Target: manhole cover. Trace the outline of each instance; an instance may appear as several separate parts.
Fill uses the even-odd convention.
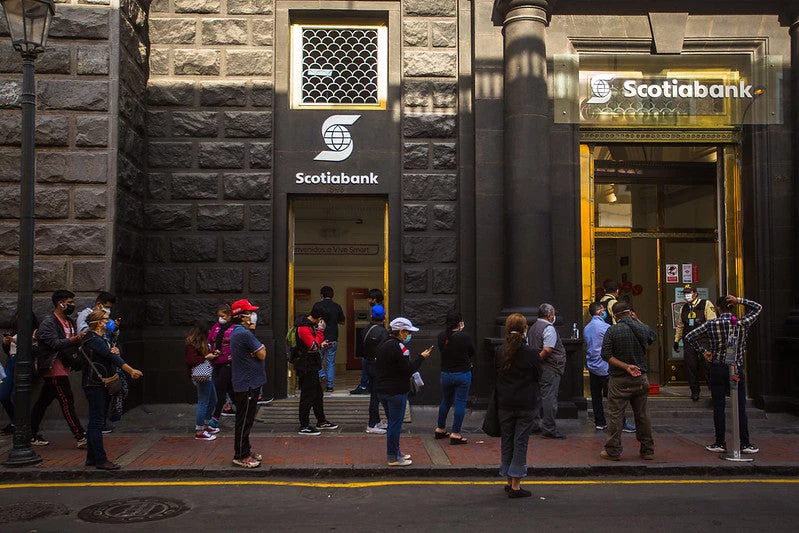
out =
[[[28,521],[47,517],[64,515],[69,514],[69,510],[65,505],[39,501],[28,501],[26,502],[0,506],[0,524],[4,524],[19,521]]]
[[[188,505],[183,501],[167,498],[148,498],[131,498],[107,501],[95,504],[83,509],[78,513],[78,517],[84,521],[100,523],[133,523],[155,521],[169,518],[180,515],[189,509]]]

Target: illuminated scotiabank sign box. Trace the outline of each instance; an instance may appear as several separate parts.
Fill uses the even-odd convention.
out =
[[[630,56],[607,57],[560,56],[555,59],[555,123],[577,123],[588,126],[728,127],[740,124],[776,124],[782,122],[781,93],[781,58],[771,57],[753,67],[748,56]]]

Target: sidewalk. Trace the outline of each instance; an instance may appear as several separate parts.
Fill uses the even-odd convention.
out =
[[[130,410],[112,433],[103,437],[110,458],[123,466],[123,470],[108,473],[83,466],[85,452],[77,449],[62,420],[49,420],[44,431],[51,445],[33,448],[44,460],[39,465],[13,469],[0,466],[0,479],[4,482],[44,480],[79,480],[88,479],[276,477],[492,477],[496,475],[500,454],[500,439],[487,437],[478,430],[482,420],[482,412],[469,412],[462,433],[470,440],[466,446],[452,446],[447,439],[435,440],[432,435],[437,412],[436,407],[413,407],[412,423],[404,425],[401,441],[402,451],[412,455],[413,466],[388,468],[385,463],[385,436],[364,434],[364,427],[351,424],[317,437],[299,436],[292,422],[271,427],[256,421],[251,436],[253,451],[263,454],[263,466],[248,471],[231,465],[233,418],[223,418],[221,432],[214,442],[193,440],[193,405],[149,405]],[[712,415],[709,411],[707,417],[669,421],[655,420],[655,461],[643,461],[638,456],[638,444],[633,434],[623,434],[624,449],[621,462],[609,462],[600,458],[599,454],[606,437],[585,418],[558,421],[560,430],[568,436],[565,440],[553,440],[532,436],[528,456],[530,475],[543,477],[709,475],[715,476],[798,475],[799,468],[799,418],[783,414],[770,414],[750,421],[752,441],[761,449],[751,463],[736,463],[723,460],[703,448],[713,440]],[[0,437],[0,457],[6,457],[11,446],[11,437]]]

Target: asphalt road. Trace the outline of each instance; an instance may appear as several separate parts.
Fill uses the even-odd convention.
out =
[[[270,531],[421,531],[448,530],[475,531],[667,531],[709,529],[716,531],[791,531],[799,520],[799,479],[643,479],[530,480],[522,485],[534,492],[532,498],[510,500],[504,494],[501,480],[460,480],[312,481],[293,482],[286,480],[176,481],[113,483],[42,484],[33,486],[4,485],[0,478],[0,529],[4,533],[18,532],[171,531],[233,532]],[[107,507],[111,515],[134,518],[162,508],[140,499],[173,499],[187,508],[182,514],[157,521],[117,524],[88,523],[78,515],[81,510],[94,504],[122,499],[124,503]],[[59,515],[24,521],[15,520],[21,513],[46,506],[60,507]]]

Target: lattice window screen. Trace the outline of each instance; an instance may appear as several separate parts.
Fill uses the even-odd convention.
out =
[[[380,104],[384,91],[381,91],[381,29],[377,27],[324,27],[304,26],[301,30],[301,75],[294,80],[301,83],[298,102],[301,105],[375,105]]]

